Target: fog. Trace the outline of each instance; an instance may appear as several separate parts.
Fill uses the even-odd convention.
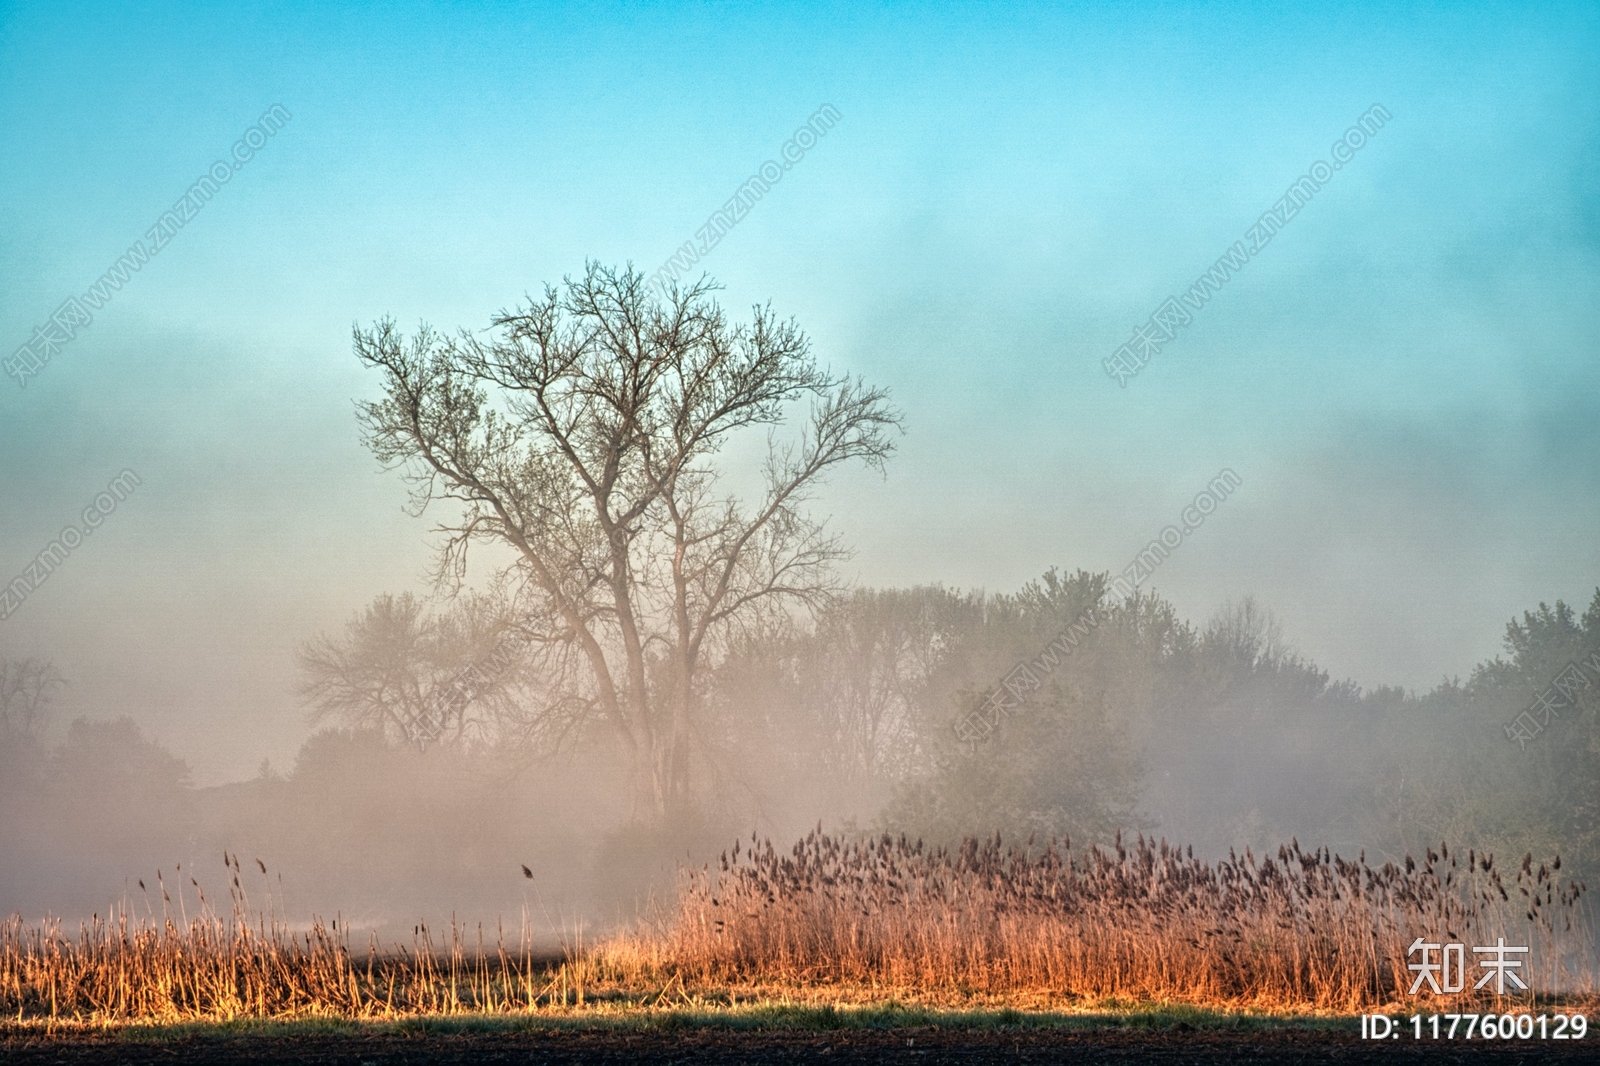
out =
[[[317,13],[308,9],[0,10],[0,274],[0,661],[0,915],[84,917],[114,904],[159,915],[161,884],[226,900],[224,854],[240,856],[252,903],[301,921],[316,913],[404,939],[418,920],[604,930],[669,906],[675,864],[711,861],[735,839],[807,831],[1111,839],[1118,828],[1164,837],[1211,856],[1299,841],[1390,860],[1435,844],[1565,856],[1583,874],[1599,873],[1600,423],[1592,416],[1600,366],[1586,313],[1599,294],[1594,10],[1555,3],[1530,11],[1163,9],[719,13],[694,7]],[[363,414],[391,383],[351,342],[384,320],[492,341],[491,317],[585,274],[591,264],[651,283],[709,278],[729,324],[795,320],[819,373],[882,392],[885,434],[807,484],[784,535],[817,527],[838,540],[806,563],[804,592],[716,622],[650,803],[637,738],[654,735],[642,710],[629,735],[509,541],[475,543],[459,584],[434,580],[460,500],[411,513],[404,455],[383,455]],[[815,389],[699,455],[714,499],[762,500],[770,445],[801,447]],[[437,735],[405,724],[519,627],[538,636],[466,690]],[[1107,361],[1173,296],[1185,323],[1121,383]],[[675,693],[678,667],[659,641],[640,654],[639,687]],[[664,517],[628,553],[638,575],[663,572]],[[1291,214],[1274,206],[1322,161],[1337,161]],[[1253,250],[1209,287],[1192,288],[1240,240]],[[414,612],[382,633],[362,622],[407,596]],[[106,289],[105,273],[142,240],[141,261]],[[608,629],[610,666],[623,678],[627,641]],[[332,699],[329,669],[363,679]],[[90,322],[62,309],[96,291]]]

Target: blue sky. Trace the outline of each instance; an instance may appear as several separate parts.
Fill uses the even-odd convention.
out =
[[[1341,678],[1424,687],[1493,653],[1512,613],[1559,597],[1586,603],[1600,579],[1600,363],[1589,320],[1600,301],[1600,12],[1591,5],[1099,5],[1022,7],[422,6],[0,5],[0,355],[8,356],[67,296],[82,292],[274,103],[294,116],[25,389],[0,379],[0,573],[13,576],[124,467],[143,479],[136,494],[0,627],[0,653],[51,655],[73,681],[63,713],[131,714],[215,781],[288,761],[306,731],[291,693],[293,647],[384,591],[421,588],[428,524],[403,515],[404,487],[360,448],[352,405],[377,387],[349,354],[350,325],[381,317],[479,329],[491,312],[595,260],[654,269],[824,102],[844,117],[704,260],[734,312],[761,301],[800,319],[826,363],[891,388],[908,430],[887,477],[841,476],[818,505],[856,550],[849,573],[864,584],[942,583],[1007,591],[1052,565],[1118,570],[1224,466],[1245,484],[1151,579],[1192,618],[1249,593],[1277,612],[1291,641]],[[1183,291],[1375,102],[1394,117],[1125,390],[1100,363],[1165,297]]]

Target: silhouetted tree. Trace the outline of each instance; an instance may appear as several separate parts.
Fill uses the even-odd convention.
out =
[[[357,357],[383,374],[384,399],[361,407],[367,443],[381,460],[407,469],[418,512],[434,501],[460,505],[459,517],[445,523],[438,577],[447,586],[463,579],[468,545],[485,542],[513,550],[514,606],[540,674],[556,690],[581,701],[609,725],[631,759],[640,807],[662,815],[685,805],[707,667],[727,635],[793,603],[818,603],[828,594],[840,545],[802,512],[808,495],[831,468],[854,460],[881,468],[899,420],[883,392],[819,368],[799,327],[757,307],[749,324],[729,324],[704,281],[657,298],[632,268],[620,273],[590,263],[583,276],[492,319],[490,336],[443,337],[424,326],[408,340],[388,320],[354,334]],[[791,402],[810,398],[811,415],[792,443],[769,442],[761,498],[748,507],[722,493],[718,453],[741,430],[782,425]]]
[[[1446,839],[1510,854],[1559,852],[1593,878],[1600,875],[1600,593],[1600,588],[1581,618],[1568,604],[1542,605],[1507,624],[1503,656],[1481,663],[1465,682],[1447,681],[1415,700],[1376,739],[1375,800],[1369,816],[1373,835],[1385,834],[1395,852]]]
[[[319,636],[303,645],[298,656],[304,678],[298,692],[311,707],[312,724],[334,723],[357,729],[374,729],[423,749],[434,743],[526,737],[531,726],[551,726],[561,721],[549,705],[530,722],[523,709],[541,696],[526,667],[528,658],[518,624],[507,616],[505,604],[495,596],[472,594],[456,598],[447,610],[432,613],[411,593],[382,595],[349,622],[342,637]]]
[[[1150,595],[1105,607],[1102,622],[1086,631],[1075,648],[1058,653],[1052,669],[1030,667],[1025,700],[980,741],[962,741],[954,726],[1019,666],[1038,662],[1039,651],[1104,598],[1107,576],[1079,572],[1066,578],[1053,570],[1013,595],[988,595],[969,625],[953,636],[922,695],[926,769],[905,779],[883,817],[885,827],[944,840],[999,831],[1014,836],[1068,834],[1079,840],[1106,840],[1119,828],[1140,825],[1135,809],[1140,778],[1136,726],[1149,719],[1167,661],[1185,633],[1168,606]]]
[[[66,682],[48,661],[32,658],[19,660],[0,659],[0,807],[20,817],[38,803],[42,776],[44,772],[43,737],[53,696]],[[5,835],[0,826],[0,839]]]
[[[42,734],[48,715],[48,710],[53,694],[65,685],[65,681],[49,661],[34,659],[12,660],[0,659],[0,743],[13,743],[38,740]]]

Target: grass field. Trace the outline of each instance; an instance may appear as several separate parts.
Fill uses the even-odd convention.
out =
[[[1130,1004],[1120,1009],[1080,1010],[1025,1010],[1009,1007],[938,1008],[905,1004],[895,1000],[852,1004],[754,1001],[657,1006],[636,1001],[609,1000],[582,1008],[550,1009],[514,1014],[418,1015],[364,1020],[330,1016],[264,1019],[99,1022],[34,1019],[0,1021],[0,1033],[13,1035],[54,1031],[111,1031],[131,1040],[181,1040],[199,1037],[259,1036],[273,1038],[381,1034],[463,1035],[530,1032],[611,1032],[716,1029],[734,1032],[863,1030],[940,1028],[964,1030],[1217,1030],[1263,1032],[1287,1028],[1320,1031],[1359,1031],[1358,1019],[1343,1015],[1230,1011],[1179,1005]]]
[[[725,855],[717,867],[686,872],[675,912],[663,924],[552,957],[536,955],[528,935],[453,926],[439,933],[419,924],[409,946],[358,945],[338,923],[293,927],[251,911],[235,872],[226,916],[203,903],[199,915],[95,918],[74,933],[13,919],[0,925],[0,1013],[14,1028],[301,1020],[408,1024],[456,1019],[462,1024],[637,1025],[872,1025],[891,1015],[907,1024],[1045,1024],[1220,1023],[1345,1018],[1373,1009],[1530,1011],[1556,1003],[1593,1005],[1595,988],[1581,965],[1592,946],[1577,885],[1559,880],[1559,863],[1534,865],[1530,855],[1505,879],[1490,857],[1428,852],[1421,861],[1376,868],[1290,845],[1268,860],[1248,855],[1212,865],[1148,841],[1075,855],[1066,842],[1008,848],[997,838],[946,850],[888,837],[849,841],[815,832],[784,853],[765,843]],[[1531,947],[1527,992],[1501,997],[1487,991],[1441,998],[1407,997],[1407,945],[1421,934],[1481,944],[1502,935]]]
[[[1282,1016],[1178,1007],[1091,1013],[924,1009],[890,1002],[856,1008],[773,1003],[705,1008],[593,1009],[508,1016],[429,1016],[365,1021],[331,1018],[214,1022],[0,1025],[0,1057],[18,1066],[115,1063],[119,1066],[155,1066],[173,1061],[218,1066],[268,1061],[306,1066],[403,1066],[535,1061],[552,1065],[624,1061],[641,1065],[692,1062],[721,1066],[790,1062],[958,1064],[965,1066],[1065,1061],[1220,1066],[1246,1061],[1316,1061],[1360,1051],[1362,1038],[1356,1019],[1328,1016]],[[1474,1064],[1506,1060],[1504,1052],[1523,1049],[1479,1044],[1467,1049]]]

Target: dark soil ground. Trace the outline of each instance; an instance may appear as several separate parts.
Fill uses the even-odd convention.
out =
[[[280,1063],[310,1066],[394,1066],[398,1064],[609,1063],[643,1066],[652,1064],[819,1063],[989,1064],[1008,1063],[1138,1063],[1234,1066],[1250,1063],[1469,1063],[1600,1062],[1600,1036],[1581,1041],[1364,1041],[1350,1031],[1288,1028],[1248,1032],[1175,1027],[1159,1029],[977,1029],[935,1028],[741,1031],[721,1028],[634,1030],[402,1031],[190,1033],[149,1035],[84,1033],[0,1033],[0,1064],[186,1064]]]

